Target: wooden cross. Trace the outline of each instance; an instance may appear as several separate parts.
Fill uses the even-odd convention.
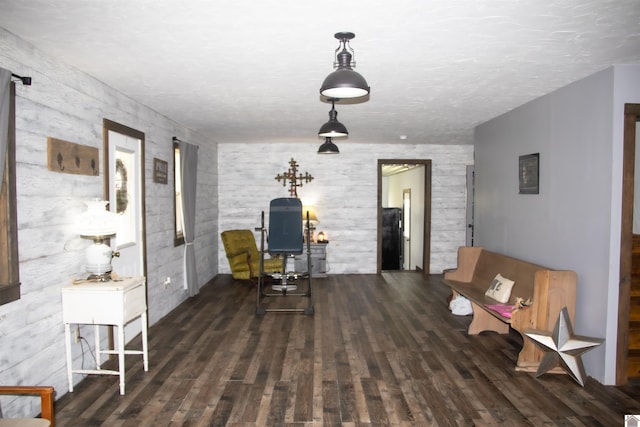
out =
[[[314,179],[307,171],[303,176],[301,172],[298,176],[298,164],[292,157],[289,163],[290,167],[287,171],[281,174],[278,174],[275,178],[278,182],[282,181],[282,185],[286,186],[288,182],[290,187],[288,190],[291,196],[298,197],[297,192],[297,188],[303,186],[303,181],[308,183]]]

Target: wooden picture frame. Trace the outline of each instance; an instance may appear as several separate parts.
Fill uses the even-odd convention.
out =
[[[519,194],[539,194],[539,153],[535,153],[533,154],[523,155],[519,157],[519,167],[518,171],[519,181]]]
[[[168,182],[168,162],[161,160],[157,158],[154,158],[153,179],[154,183],[167,184]]]

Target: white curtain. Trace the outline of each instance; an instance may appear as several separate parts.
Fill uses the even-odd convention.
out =
[[[8,131],[9,121],[10,99],[11,71],[0,68],[0,184],[4,175],[5,158],[8,144]]]
[[[181,189],[183,212],[183,231],[185,243],[184,260],[184,273],[185,285],[189,296],[193,296],[199,293],[199,289],[196,265],[196,260],[194,244],[195,232],[196,196],[197,172],[198,147],[193,145],[179,140],[179,145],[181,164],[180,168],[181,172],[182,189]]]

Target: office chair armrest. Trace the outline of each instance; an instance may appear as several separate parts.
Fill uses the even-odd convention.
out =
[[[54,392],[54,387],[50,386],[0,386],[0,394],[15,395],[40,395],[41,401],[41,417],[48,420],[51,422],[51,427],[54,427],[54,416],[53,412]]]

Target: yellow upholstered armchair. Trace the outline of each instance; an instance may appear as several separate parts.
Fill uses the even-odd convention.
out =
[[[7,395],[36,395],[40,396],[41,404],[41,418],[19,419],[0,419],[0,427],[42,427],[47,426],[54,427],[54,388],[50,386],[0,386],[0,394]]]
[[[221,233],[221,237],[232,274],[233,278],[239,280],[245,280],[258,277],[259,273],[259,269],[260,255],[258,250],[253,232],[249,230],[228,230]],[[265,273],[270,273],[283,272],[282,258],[265,258],[263,269]]]

